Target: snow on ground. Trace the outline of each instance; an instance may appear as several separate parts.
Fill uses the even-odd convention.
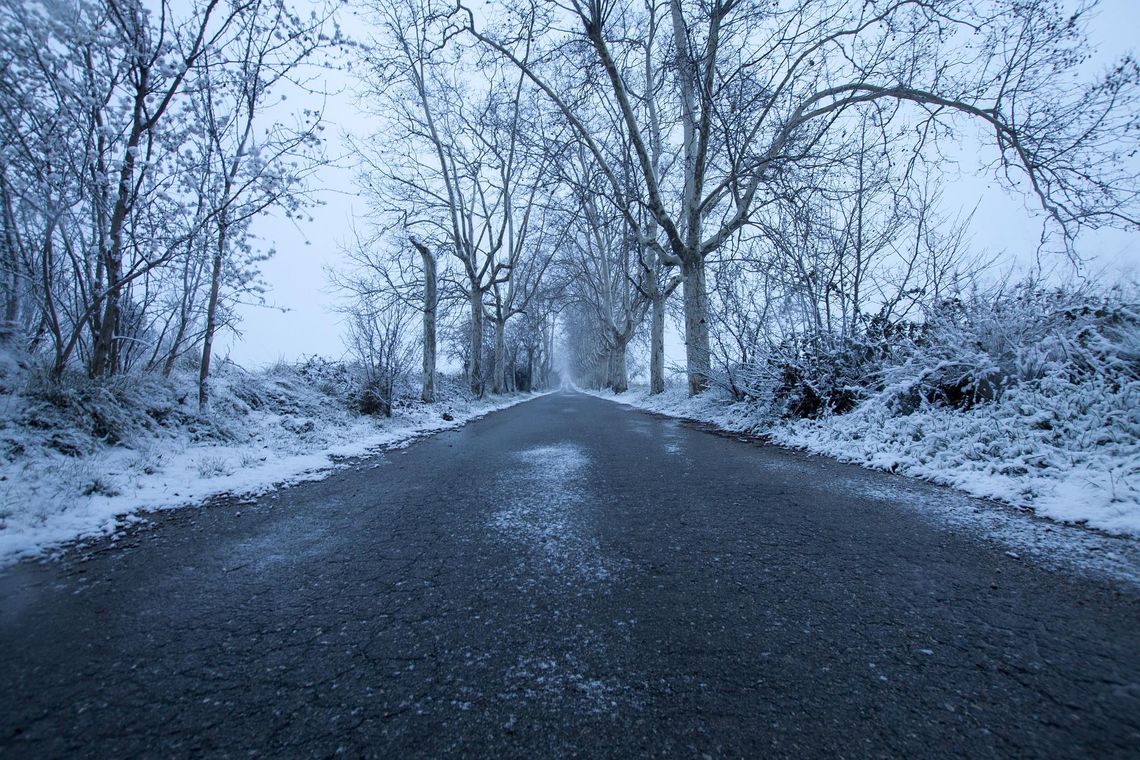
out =
[[[583,489],[589,479],[586,469],[590,462],[582,450],[569,443],[527,448],[515,454],[523,468],[521,475],[512,469],[509,475],[510,481],[504,489],[514,493],[491,518],[491,526],[507,539],[520,545],[525,551],[520,554],[520,561],[530,560],[544,563],[555,577],[564,578],[576,586],[582,581],[601,584],[610,582],[620,571],[620,563],[604,555],[596,537],[589,528],[579,506],[587,500]]]
[[[1056,409],[1057,399],[1029,388],[1011,391],[1002,401],[978,405],[968,410],[932,406],[902,415],[871,399],[847,414],[795,420],[777,419],[766,405],[735,401],[725,392],[715,388],[691,399],[681,386],[652,397],[644,387],[616,396],[609,392],[591,392],[601,397],[669,416],[706,422],[726,431],[762,436],[774,443],[832,457],[869,468],[898,473],[953,487],[976,497],[995,499],[1062,522],[1081,524],[1118,535],[1140,537],[1140,427],[1136,423],[1140,400],[1121,398],[1120,393],[1090,393],[1079,410]]]
[[[119,398],[93,404],[106,389],[85,393],[82,398],[49,403],[31,393],[0,393],[0,486],[0,566],[47,551],[69,541],[113,532],[118,527],[145,519],[139,513],[199,504],[221,494],[256,495],[290,483],[325,478],[345,459],[403,445],[420,436],[461,425],[484,414],[533,398],[528,393],[477,399],[462,391],[459,383],[443,383],[437,404],[407,403],[391,419],[358,415],[323,380],[284,370],[253,374],[230,366],[216,382],[212,414],[199,420],[185,394],[186,382],[131,379],[127,382],[144,383],[145,409],[133,408],[147,423],[101,418],[128,415],[129,403],[140,404],[127,388]],[[76,420],[94,417],[124,439],[111,446],[88,433]]]
[[[497,695],[503,701],[524,700],[528,703],[541,701],[562,712],[573,710],[581,714],[598,715],[610,714],[622,706],[628,707],[628,687],[617,677],[594,678],[589,675],[590,667],[572,653],[561,653],[552,656],[540,657],[520,655],[516,664],[505,673],[510,688]]]

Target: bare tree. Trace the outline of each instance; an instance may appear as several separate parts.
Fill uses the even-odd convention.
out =
[[[363,386],[360,393],[361,411],[366,414],[379,413],[387,417],[392,417],[399,387],[406,379],[413,363],[414,345],[408,336],[408,329],[413,319],[412,313],[399,298],[385,298],[382,289],[360,284],[355,297],[342,308],[346,316],[346,345],[361,367],[363,374]]]
[[[97,378],[141,366],[171,370],[176,359],[204,343],[203,376],[208,372],[212,336],[225,321],[225,291],[255,293],[257,264],[264,254],[254,251],[246,234],[251,220],[274,204],[296,213],[294,181],[306,171],[291,166],[312,142],[317,115],[295,129],[282,127],[279,119],[260,123],[270,134],[254,134],[252,114],[261,112],[268,91],[316,49],[332,43],[315,22],[300,20],[284,3],[203,1],[188,3],[100,0],[76,4],[19,1],[0,8],[0,35],[6,55],[0,65],[0,129],[4,148],[0,166],[5,284],[5,317],[15,313],[28,348],[39,353],[49,345],[53,376],[80,362]]]
[[[573,274],[572,291],[583,307],[591,311],[600,329],[606,367],[605,386],[620,394],[628,389],[626,352],[628,345],[649,311],[656,282],[654,268],[645,261],[643,250],[624,218],[606,198],[604,186],[600,188],[596,171],[592,171],[592,161],[579,144],[570,180],[574,188],[574,203],[568,215],[577,221],[575,234],[569,235],[564,267]]]
[[[208,382],[223,279],[228,264],[232,281],[242,288],[241,270],[233,259],[236,245],[252,219],[274,208],[288,217],[298,214],[306,200],[305,179],[325,162],[318,152],[320,147],[321,113],[306,108],[298,124],[288,125],[279,121],[269,122],[260,136],[254,131],[259,122],[266,121],[270,96],[279,95],[278,86],[284,83],[294,84],[299,68],[321,48],[336,44],[336,35],[325,35],[330,13],[314,14],[302,21],[281,4],[252,0],[235,22],[237,33],[216,51],[205,53],[194,74],[205,133],[204,159],[214,170],[215,182],[208,187],[212,240],[199,376],[198,396],[200,411],[208,408]]]
[[[149,159],[161,148],[161,127],[186,79],[204,53],[224,35],[238,14],[236,9],[218,12],[220,0],[210,0],[195,10],[187,21],[157,28],[151,26],[148,12],[139,2],[108,3],[108,25],[121,40],[124,53],[120,80],[112,78],[110,87],[97,94],[110,100],[121,96],[128,104],[120,116],[108,108],[96,116],[96,126],[117,131],[115,144],[100,156],[101,167],[116,178],[106,197],[109,202],[98,214],[105,217],[106,228],[98,230],[100,245],[98,264],[102,275],[96,277],[97,285],[107,284],[97,303],[102,307],[91,317],[97,324],[89,367],[95,377],[117,371],[116,340],[123,290],[136,273],[123,262],[127,240],[125,229],[140,200],[140,191],[155,163]],[[164,1],[159,12],[163,23],[177,17]],[[118,124],[104,123],[105,117],[119,116]],[[96,142],[104,146],[103,137],[97,135]],[[148,261],[142,266],[147,269],[155,264]]]

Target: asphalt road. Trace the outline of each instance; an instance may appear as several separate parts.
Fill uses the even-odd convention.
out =
[[[558,393],[518,406],[344,471],[249,503],[177,511],[122,539],[75,550],[50,563],[25,563],[0,574],[0,752],[4,757],[359,756],[982,757],[1140,757],[1140,595],[1135,586],[1014,555],[1002,544],[928,515],[945,491],[711,433],[586,396]]]

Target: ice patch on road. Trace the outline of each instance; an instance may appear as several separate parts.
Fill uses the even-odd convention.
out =
[[[588,457],[576,446],[564,443],[530,448],[517,453],[516,458],[528,466],[535,469],[534,478],[549,481],[552,485],[561,483],[575,477],[588,462]]]
[[[684,453],[683,440],[684,442],[684,435],[680,428],[679,423],[674,420],[669,420],[662,423],[661,427],[662,433],[662,445],[665,452],[672,456],[678,456]]]
[[[605,556],[597,539],[590,531],[584,511],[588,501],[585,489],[589,459],[579,447],[566,443],[527,448],[514,456],[523,467],[501,474],[502,490],[513,494],[504,506],[491,516],[490,526],[506,538],[525,546],[527,558],[538,559],[549,572],[541,576],[533,576],[536,583],[549,582],[549,573],[577,584],[583,581],[598,583],[610,582],[620,570],[621,562]]]
[[[279,566],[291,566],[328,557],[333,543],[339,543],[340,536],[330,533],[328,528],[311,519],[309,515],[293,515],[291,519],[273,522],[267,527],[266,532],[238,541],[226,549],[229,556],[227,572],[249,569],[260,573],[268,572]]]

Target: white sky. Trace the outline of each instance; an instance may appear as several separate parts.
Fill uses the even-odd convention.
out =
[[[327,284],[326,268],[340,265],[339,247],[351,224],[354,208],[364,209],[364,205],[356,196],[350,171],[329,167],[320,176],[322,206],[311,211],[314,222],[299,224],[267,219],[254,228],[258,235],[276,248],[278,254],[263,265],[264,279],[270,287],[268,301],[280,309],[241,306],[241,337],[231,337],[227,345],[231,359],[249,367],[310,355],[343,356],[340,317],[330,309],[336,298]],[[991,253],[1002,253],[1011,266],[1023,269],[1033,264],[1040,231],[1036,208],[1029,197],[1011,197],[991,187],[990,177],[969,176],[944,184],[944,211],[952,212],[956,204],[968,209],[979,203],[972,229],[973,244]],[[1096,70],[1104,68],[1121,55],[1136,50],[1136,29],[1140,27],[1140,0],[1105,0],[1088,26]],[[1083,237],[1079,250],[1093,273],[1103,272],[1107,277],[1140,278],[1140,234],[1105,231]],[[330,97],[325,108],[331,156],[343,150],[335,136],[341,131],[366,135],[372,127],[358,118],[350,91]],[[675,332],[667,346],[669,362],[680,362],[683,350]],[[328,89],[334,89],[343,76],[335,71],[329,75]],[[964,173],[972,167],[963,164]]]

